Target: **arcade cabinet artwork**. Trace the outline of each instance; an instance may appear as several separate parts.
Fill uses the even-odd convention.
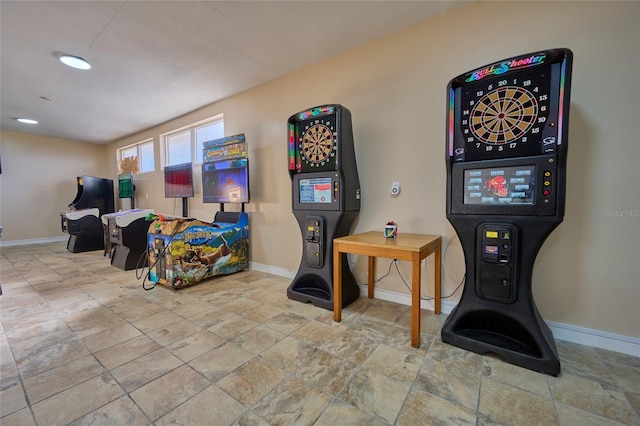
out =
[[[460,238],[465,257],[466,279],[460,302],[445,322],[441,333],[443,341],[480,354],[493,353],[509,363],[555,376],[560,373],[560,363],[552,333],[539,314],[533,299],[531,278],[535,258],[547,236],[562,222],[564,216],[568,121],[572,52],[567,49],[553,49],[502,60],[454,78],[448,86],[447,183],[447,216]]]
[[[70,234],[67,244],[67,250],[73,253],[100,250],[104,249],[104,231],[101,216],[115,211],[113,180],[89,176],[77,177],[77,194],[75,199],[67,206],[72,210],[60,213],[62,231]]]
[[[289,171],[292,181],[292,201],[293,211],[302,233],[303,253],[299,269],[287,292],[288,298],[306,303],[310,302],[316,306],[333,311],[333,239],[348,235],[360,209],[360,188],[354,146],[350,110],[340,105],[335,104],[315,107],[293,115],[288,119]],[[343,308],[359,297],[359,289],[349,269],[345,253],[342,270],[343,294]]]
[[[249,224],[247,212],[218,212],[212,224],[193,219],[175,218],[165,218],[160,215],[148,228],[149,280],[176,289],[180,289],[197,283],[207,278],[223,274],[229,274],[249,269],[248,253],[249,249]]]

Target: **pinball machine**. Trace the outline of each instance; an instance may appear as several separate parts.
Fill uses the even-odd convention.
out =
[[[329,310],[333,310],[333,239],[349,234],[360,209],[360,188],[355,153],[350,110],[340,105],[333,104],[314,107],[291,116],[288,121],[289,170],[292,184],[292,210],[300,228],[302,239],[302,257],[298,271],[287,291],[287,295],[290,299],[314,305]],[[343,253],[342,284],[342,293],[343,308],[359,297],[359,288],[352,275]]]
[[[573,53],[567,49],[551,49],[511,58],[487,65],[454,78],[448,85],[446,159],[447,173],[447,217],[460,239],[464,253],[466,273],[463,293],[459,303],[444,323],[441,334],[444,342],[481,354],[492,353],[509,363],[555,376],[560,373],[560,363],[552,333],[537,310],[532,293],[532,272],[536,256],[547,237],[563,220],[565,207],[569,101]]]

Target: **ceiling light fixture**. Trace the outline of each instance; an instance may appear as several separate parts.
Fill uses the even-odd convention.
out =
[[[68,55],[63,55],[59,57],[60,61],[66,65],[77,69],[86,70],[91,69],[91,65],[84,59],[80,57],[76,56]]]
[[[38,121],[32,119],[24,118],[16,118],[17,121],[26,124],[38,124]]]

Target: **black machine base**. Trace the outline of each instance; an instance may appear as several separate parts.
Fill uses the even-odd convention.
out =
[[[333,269],[322,270],[315,273],[306,268],[302,274],[299,272],[292,283],[287,290],[287,295],[290,299],[305,303],[311,303],[316,306],[332,311],[334,310],[333,275]],[[343,253],[342,270],[342,302],[343,308],[347,306],[357,299],[360,295],[360,289],[352,275],[348,265],[346,254]]]
[[[474,307],[464,306],[460,307],[461,314],[457,315],[456,311],[452,312],[444,326],[441,335],[443,342],[483,355],[492,353],[500,357],[504,361],[525,368],[551,375],[556,377],[560,372],[560,363],[552,332],[536,312],[533,317],[517,318],[523,317],[522,313],[517,314],[512,312],[498,311],[490,305],[496,302],[487,302],[483,308],[481,303]]]
[[[111,260],[111,265],[123,270],[131,270],[147,266],[148,262],[148,258],[146,250],[141,251],[139,250],[133,250],[129,247],[120,245],[115,246]]]
[[[122,227],[114,225],[115,219],[109,219],[110,242],[114,246],[113,253],[111,257],[111,265],[123,270],[130,270],[142,267],[147,266],[147,233],[149,225],[145,218],[138,218],[126,226]]]
[[[311,303],[318,307],[333,311],[334,307],[333,274],[333,239],[348,235],[358,212],[316,212],[294,211],[302,232],[304,239],[302,260],[296,276],[287,290],[287,295],[290,299],[305,303]],[[346,307],[360,296],[360,290],[349,268],[346,254],[342,254],[343,258],[342,267],[342,307]]]
[[[536,371],[555,376],[560,373],[560,362],[552,333],[535,306],[531,289],[531,277],[535,258],[545,239],[561,220],[557,218],[523,217],[500,220],[495,217],[463,216],[453,216],[448,217],[458,233],[464,250],[467,274],[464,290],[460,302],[446,320],[441,333],[442,341],[479,354],[493,353],[506,362]],[[508,274],[483,274],[483,266],[492,265],[491,260],[487,258],[486,251],[475,246],[483,244],[482,236],[494,229],[499,235],[507,231],[517,253],[509,247],[509,252],[503,250],[502,241],[496,258],[498,263],[503,253],[508,259],[502,264],[512,272]],[[508,290],[498,291],[497,287],[503,287]]]
[[[104,229],[101,220],[95,216],[91,215],[87,215],[76,220],[67,220],[67,231],[70,235],[67,244],[67,250],[72,253],[86,252],[89,251],[104,250]]]

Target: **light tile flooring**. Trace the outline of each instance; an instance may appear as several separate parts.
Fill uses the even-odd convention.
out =
[[[591,425],[640,424],[640,358],[557,340],[563,373],[556,378],[506,364],[493,357],[479,355],[442,343],[438,332],[445,317],[423,310],[421,348],[410,347],[410,307],[362,297],[344,310],[342,323],[334,323],[331,312],[287,299],[289,279],[253,271],[218,277],[177,292],[161,286],[146,292],[134,271],[119,271],[99,252],[69,254],[64,243],[1,248],[0,345],[0,422],[2,426],[17,425],[109,424],[116,425],[433,425]]]

